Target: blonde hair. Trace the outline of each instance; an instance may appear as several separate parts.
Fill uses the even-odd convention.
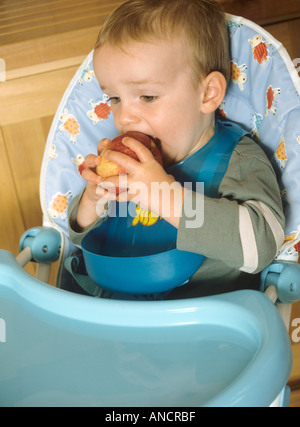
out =
[[[117,8],[110,16],[101,29],[95,46],[95,50],[106,44],[122,47],[126,43],[132,41],[142,42],[165,39],[170,40],[177,39],[184,44],[185,51],[196,81],[200,81],[213,71],[220,71],[229,81],[229,43],[225,15],[219,4],[214,0],[129,0]]]

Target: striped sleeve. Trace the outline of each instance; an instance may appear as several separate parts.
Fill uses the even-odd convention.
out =
[[[239,206],[239,233],[241,241],[244,264],[239,270],[249,273],[253,273],[257,271],[259,266],[259,249],[258,244],[259,236],[256,236],[255,230],[249,210],[250,207],[256,211],[255,215],[261,215],[261,221],[264,222],[268,230],[269,234],[271,240],[271,233],[272,233],[276,247],[276,254],[279,250],[284,240],[284,231],[280,223],[269,207],[261,202],[250,200],[246,202],[244,206]],[[270,249],[275,246],[270,244]],[[274,257],[271,251],[272,260]]]
[[[272,262],[284,239],[284,226],[285,222],[278,183],[273,168],[261,148],[249,138],[245,137],[238,144],[231,158],[228,169],[219,188],[219,199],[204,198],[204,217],[202,225],[197,228],[190,228],[186,226],[192,220],[185,215],[185,204],[197,206],[197,198],[200,206],[200,196],[191,192],[186,195],[179,227],[177,241],[178,249],[199,253],[211,258],[222,261],[227,265],[238,270],[252,274],[259,272]]]

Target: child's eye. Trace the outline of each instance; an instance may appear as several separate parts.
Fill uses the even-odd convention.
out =
[[[159,97],[155,96],[152,96],[144,95],[140,97],[142,98],[141,99],[145,102],[149,103],[153,102]]]
[[[120,102],[120,98],[118,97],[111,97],[107,100],[110,101],[114,104],[118,104]]]

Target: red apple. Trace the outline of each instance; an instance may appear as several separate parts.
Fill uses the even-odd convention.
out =
[[[125,154],[139,161],[136,153],[122,143],[123,138],[130,137],[140,142],[148,148],[151,152],[156,161],[158,161],[163,167],[163,162],[160,150],[158,146],[160,142],[149,136],[139,132],[131,131],[124,134],[120,135],[113,139],[110,143],[100,154],[101,162],[96,169],[96,173],[104,180],[110,177],[122,174],[127,174],[127,172],[116,163],[105,159],[104,155],[107,150],[117,151]]]

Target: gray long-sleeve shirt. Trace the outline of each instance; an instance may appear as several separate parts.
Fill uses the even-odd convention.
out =
[[[191,210],[186,209],[187,206],[197,206],[197,198],[203,197],[200,193],[189,192],[184,200],[177,238],[177,249],[198,253],[206,256],[205,261],[191,279],[188,285],[175,289],[168,298],[178,298],[191,297],[250,287],[257,287],[257,281],[254,276],[272,262],[284,239],[284,226],[285,222],[279,188],[275,173],[267,157],[263,151],[254,141],[247,137],[243,137],[237,145],[230,160],[227,171],[219,188],[219,199],[204,197],[204,218],[202,226],[196,228],[187,226],[192,220],[196,221],[196,213],[194,219],[190,217]],[[82,193],[71,201],[69,212],[69,224],[70,240],[79,247],[84,236],[93,228],[100,226],[103,218],[79,233],[76,223],[77,212]]]

